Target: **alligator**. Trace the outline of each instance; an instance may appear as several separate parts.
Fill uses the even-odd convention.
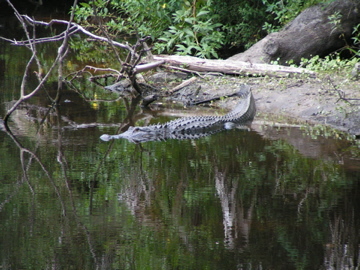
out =
[[[161,141],[169,139],[195,139],[216,133],[226,129],[239,128],[247,128],[254,118],[256,111],[254,98],[248,85],[241,85],[240,89],[236,94],[236,96],[241,97],[240,101],[232,111],[222,116],[201,116],[185,117],[170,121],[162,124],[158,124],[141,127],[133,126],[123,133],[115,135],[104,134],[99,138],[104,141],[108,141],[112,139],[118,139],[123,138],[135,143],[140,143],[150,141]]]

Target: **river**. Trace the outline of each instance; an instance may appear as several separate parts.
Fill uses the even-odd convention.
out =
[[[321,127],[285,127],[265,125],[257,117],[251,130],[230,130],[195,140],[173,140],[135,144],[122,139],[104,142],[99,139],[103,133],[117,134],[130,114],[129,103],[121,99],[113,102],[94,100],[100,95],[105,98],[109,95],[100,89],[86,89],[86,98],[71,90],[63,91],[60,105],[50,109],[45,90],[20,106],[10,117],[10,131],[0,130],[0,257],[2,269],[358,269],[360,253],[360,166],[359,145],[345,134]],[[0,114],[2,118],[13,101],[17,99],[24,69],[30,54],[26,49],[13,46],[1,41],[0,70]],[[137,126],[171,119],[161,114],[166,108],[154,113],[136,107]],[[67,65],[82,65],[73,54],[67,61]],[[50,58],[55,50],[45,46],[43,54]],[[55,87],[50,82],[46,87],[50,95]],[[36,85],[32,74],[28,86]],[[79,88],[90,86],[84,82]]]

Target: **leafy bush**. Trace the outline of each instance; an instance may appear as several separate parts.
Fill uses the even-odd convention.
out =
[[[353,45],[350,47],[349,48],[350,52],[354,55],[352,56],[359,58],[360,56],[360,24],[358,24],[358,25],[354,27],[353,32],[352,31],[353,36],[352,41],[353,39]]]
[[[232,0],[165,0],[161,1],[155,0],[91,0],[85,3],[80,3],[76,10],[76,18],[78,22],[97,31],[106,31],[112,38],[123,39],[125,35],[151,36],[154,50],[158,53],[174,53],[184,55],[194,55],[206,58],[213,57],[217,58],[219,49],[224,48],[247,48],[271,32],[277,31],[287,23],[296,17],[303,9],[323,1],[319,0],[251,0],[246,1]],[[358,33],[355,37],[355,43],[359,44],[360,37]],[[360,25],[356,30],[359,34]],[[358,53],[358,49],[351,47],[354,50]],[[335,23],[337,18],[333,18]]]
[[[173,23],[169,28],[159,39],[161,42],[156,44],[155,48],[160,52],[165,51],[170,52],[174,50],[181,55],[190,55],[194,54],[202,58],[217,57],[216,49],[219,49],[223,43],[224,34],[219,28],[223,25],[219,23],[213,23],[216,17],[213,13],[209,5],[210,1],[206,1],[204,5],[197,5],[195,0],[192,4],[186,0],[185,3],[180,10],[173,13]]]
[[[114,36],[119,36],[122,32],[130,35],[135,34],[141,36],[151,36],[155,44],[155,48],[158,53],[165,51],[169,53],[176,52],[180,54],[190,54],[202,57],[217,57],[216,49],[220,48],[223,42],[223,32],[220,31],[221,24],[213,22],[216,16],[211,8],[211,1],[187,1],[181,2],[173,0],[168,0],[161,2],[157,0],[113,0],[109,1],[101,0],[92,0],[87,3],[80,3],[76,10],[76,18],[78,22],[86,26],[94,27],[99,31],[99,26],[92,24],[92,18],[101,18],[103,28]]]
[[[318,57],[320,56],[315,56],[309,59],[304,58],[301,60],[300,67],[305,67],[310,70],[312,70],[318,72],[322,71],[334,73],[335,72],[339,73],[344,72],[344,70],[350,75],[350,71],[358,60],[357,58],[346,59],[342,59],[338,53],[334,53],[327,56],[323,58]]]
[[[228,47],[243,47],[247,48],[266,35],[266,31],[263,31],[262,26],[267,20],[271,20],[271,14],[266,13],[266,6],[260,1],[248,1],[228,0],[226,1],[218,0],[213,3],[213,10],[218,16],[218,22],[223,25],[222,29],[225,33],[224,44]]]

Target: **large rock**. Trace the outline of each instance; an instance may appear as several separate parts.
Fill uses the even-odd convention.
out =
[[[327,4],[322,4],[316,5],[305,10],[291,22],[287,25],[280,32],[272,33],[267,36],[255,44],[245,52],[230,57],[229,60],[236,60],[254,63],[269,63],[272,61],[278,60],[281,65],[292,59],[296,63],[300,62],[301,58],[309,58],[316,55],[324,56],[345,46],[351,42],[351,38],[354,27],[360,23],[360,0],[338,0]]]

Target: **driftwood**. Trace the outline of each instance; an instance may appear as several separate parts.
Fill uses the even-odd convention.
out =
[[[154,60],[160,61],[164,61],[168,64],[178,66],[185,66],[189,71],[202,72],[218,72],[226,74],[236,75],[253,76],[266,76],[264,75],[279,77],[286,77],[292,74],[308,74],[313,76],[316,74],[312,71],[310,71],[303,68],[290,67],[278,65],[262,64],[238,61],[222,60],[202,59],[194,57],[188,56],[166,55],[158,55],[154,56]]]

